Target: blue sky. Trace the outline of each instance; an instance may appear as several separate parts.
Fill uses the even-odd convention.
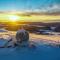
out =
[[[57,4],[55,5],[60,5],[60,0],[0,0],[0,11],[4,11],[17,10],[24,10],[22,11],[27,10],[34,9],[32,10],[36,9],[40,9],[43,8],[54,5]]]

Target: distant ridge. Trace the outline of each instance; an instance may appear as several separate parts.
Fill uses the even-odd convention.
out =
[[[55,22],[49,23],[37,22],[17,22],[16,26],[17,25],[25,25],[23,24],[28,25],[32,25],[43,26],[60,26],[60,22]],[[11,22],[0,22],[0,24],[7,25],[11,24]]]

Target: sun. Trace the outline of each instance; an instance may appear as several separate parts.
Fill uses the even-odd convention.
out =
[[[21,18],[19,16],[11,15],[9,16],[9,20],[14,22],[15,21],[19,20]]]

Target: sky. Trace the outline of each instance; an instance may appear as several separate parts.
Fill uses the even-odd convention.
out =
[[[59,8],[60,4],[60,0],[0,0],[0,11],[10,11],[14,10],[21,11],[27,11],[25,10],[30,11],[30,10],[37,11],[43,11],[43,12],[48,10],[49,7],[49,10],[52,10],[50,11],[58,9],[56,10],[59,11],[60,9]]]
[[[23,13],[27,11],[30,12],[39,12],[37,13],[42,12],[49,12],[47,13],[51,12],[49,13],[54,12],[58,12],[59,14],[60,10],[60,0],[0,0],[0,21],[8,21],[10,19],[16,19],[11,17],[12,16],[8,17],[8,14],[3,13],[2,15],[1,11],[2,11],[6,12],[7,10],[9,14],[12,13],[8,11],[10,11],[14,12],[12,11],[19,12],[23,12]],[[24,17],[19,16],[20,18],[20,22],[21,20],[24,21],[28,21],[33,22],[31,21],[35,22],[39,21],[40,22],[44,22],[53,21],[51,20],[55,21],[53,20],[58,21],[56,20],[60,21],[60,15],[58,16],[50,16],[52,15],[48,16],[44,16],[46,15],[40,16],[42,15],[39,16],[35,15],[37,16],[26,17],[22,16]],[[15,15],[14,17],[16,17]]]

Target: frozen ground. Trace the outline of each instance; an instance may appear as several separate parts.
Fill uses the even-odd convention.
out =
[[[58,44],[58,40],[60,39],[59,36],[55,36],[55,39],[54,37],[53,39],[54,36],[50,36],[42,35],[44,36],[40,35],[30,34],[30,41],[34,41],[36,43],[34,43],[36,46],[36,48],[23,47],[19,47],[11,48],[13,47],[9,48],[0,48],[0,60],[60,60],[60,48],[57,48],[59,47],[48,45],[50,44],[51,44],[52,41],[57,41]],[[2,45],[7,41],[5,41],[1,39],[0,41],[0,45]],[[55,44],[57,42],[52,42]],[[47,43],[47,41],[48,41],[48,42]],[[49,43],[49,44],[48,44],[48,43]]]

